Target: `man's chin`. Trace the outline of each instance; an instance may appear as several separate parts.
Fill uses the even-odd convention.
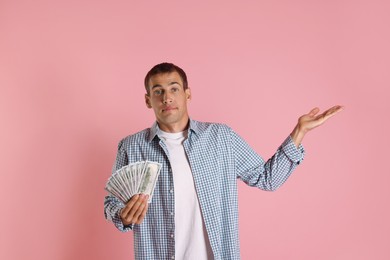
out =
[[[162,117],[160,117],[158,118],[158,122],[163,124],[165,125],[174,124],[178,122],[179,121],[178,118],[172,115],[166,115]]]
[[[174,114],[171,114],[167,115],[161,116],[157,118],[157,122],[161,124],[168,125],[174,125],[183,121],[183,120],[187,120],[188,122],[188,117],[179,117],[178,115]]]

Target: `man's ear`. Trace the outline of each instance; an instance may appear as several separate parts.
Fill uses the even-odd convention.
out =
[[[149,109],[152,108],[150,101],[150,96],[147,94],[145,94],[145,101],[146,105]]]
[[[188,87],[185,91],[187,99],[187,100],[191,100],[192,96],[191,95],[191,91]]]

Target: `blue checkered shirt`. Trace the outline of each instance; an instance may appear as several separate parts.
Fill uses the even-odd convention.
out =
[[[223,124],[207,123],[190,120],[188,137],[183,144],[192,172],[202,214],[214,257],[223,260],[240,258],[239,243],[237,177],[247,184],[264,190],[273,191],[283,184],[303,158],[304,152],[303,147],[296,148],[290,136],[286,139],[271,158],[266,162],[240,137],[229,127]],[[123,226],[118,213],[125,205],[114,197],[109,195],[105,197],[104,206],[105,219],[112,221],[119,230],[123,232],[133,230],[135,259],[143,259],[147,260],[158,259],[174,259],[175,253],[175,241],[174,204],[175,188],[167,148],[163,141],[159,139],[157,135],[158,126],[156,122],[152,127],[120,140],[116,161],[113,168],[113,172],[127,164],[144,160],[156,161],[162,163],[160,175],[154,191],[153,197],[143,222],[139,225]]]

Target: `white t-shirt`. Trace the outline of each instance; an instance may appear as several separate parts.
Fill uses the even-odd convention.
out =
[[[203,220],[191,170],[188,160],[184,150],[183,143],[187,136],[187,131],[176,133],[169,133],[159,130],[158,135],[165,143],[169,154],[169,160],[171,164],[174,184],[175,212],[175,258],[178,259],[194,260],[213,259],[212,251]]]

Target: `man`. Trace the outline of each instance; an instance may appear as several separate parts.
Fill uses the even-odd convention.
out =
[[[163,63],[153,67],[145,77],[145,98],[146,106],[154,111],[156,122],[152,127],[125,138],[119,142],[117,157],[113,172],[127,164],[144,160],[156,161],[162,164],[160,175],[156,185],[152,201],[148,205],[148,197],[141,194],[133,196],[125,205],[113,196],[105,196],[105,217],[114,223],[119,230],[124,231],[133,230],[135,259],[239,259],[237,187],[237,177],[247,184],[265,190],[275,190],[287,180],[291,173],[302,160],[304,151],[301,142],[308,131],[322,124],[329,118],[341,110],[342,106],[336,106],[320,114],[318,108],[312,109],[310,113],[299,118],[298,124],[272,157],[266,162],[242,139],[227,125],[200,122],[190,119],[187,108],[187,103],[192,98],[185,72],[175,64]]]

